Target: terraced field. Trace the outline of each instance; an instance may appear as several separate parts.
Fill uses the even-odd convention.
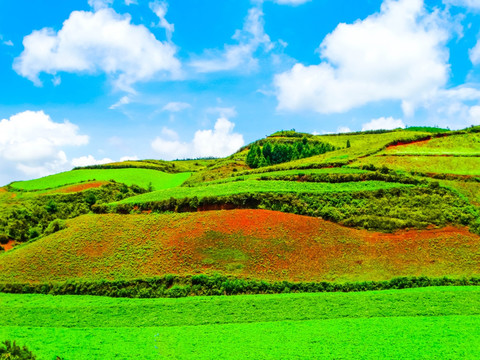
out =
[[[354,182],[337,184],[296,182],[288,181],[263,181],[248,180],[244,181],[234,181],[225,183],[213,184],[208,186],[186,187],[178,187],[139,195],[122,200],[119,204],[138,204],[146,202],[167,200],[171,198],[191,198],[195,196],[199,199],[206,197],[215,197],[249,193],[312,193],[345,192],[372,191],[380,189],[386,189],[408,187],[412,187],[410,185],[377,181]]]
[[[179,299],[121,299],[85,296],[13,295],[0,294],[0,338],[16,339],[20,344],[25,344],[43,359],[52,359],[58,356],[67,359],[134,359],[236,359],[240,358],[261,359],[335,358],[390,359],[478,359],[480,355],[480,289],[476,287],[431,288],[355,293],[256,295],[225,297],[198,297]]]
[[[469,233],[466,229],[449,227],[442,229],[398,232],[393,234],[385,234],[347,228],[315,218],[262,210],[234,210],[194,213],[157,215],[87,215],[69,221],[66,229],[4,254],[0,256],[0,282],[41,282],[74,280],[129,279],[176,274],[181,275],[218,273],[258,279],[302,281],[348,281],[385,280],[400,276],[470,276],[480,274],[480,236]]]
[[[184,182],[190,175],[190,173],[171,174],[149,169],[131,168],[127,169],[83,169],[66,172],[28,181],[15,182],[10,185],[14,189],[28,191],[44,190],[91,181],[108,181],[113,180],[130,186],[134,184],[147,189],[151,183],[154,189],[163,189],[178,186]]]

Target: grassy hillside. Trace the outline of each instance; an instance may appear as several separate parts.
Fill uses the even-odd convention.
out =
[[[0,255],[0,282],[42,282],[72,280],[128,279],[175,274],[181,275],[217,273],[268,280],[321,281],[347,281],[384,280],[399,276],[423,275],[432,277],[476,275],[480,273],[480,237],[460,228],[400,232],[392,234],[383,234],[347,228],[314,218],[261,210],[235,210],[196,213],[161,215],[88,215],[69,221],[66,229],[32,243]]]
[[[155,170],[135,168],[127,169],[81,169],[57,174],[29,181],[15,182],[9,185],[14,189],[19,190],[30,191],[50,189],[83,182],[96,180],[99,181],[108,181],[113,180],[130,186],[134,184],[144,188],[148,188],[150,184],[156,189],[163,189],[180,185],[191,175],[188,173],[170,174]]]
[[[120,299],[84,296],[14,295],[0,294],[0,338],[16,339],[20,344],[25,344],[43,359],[51,359],[57,356],[67,359],[130,359],[134,358],[151,359],[167,358],[172,359],[235,359],[244,358],[257,359],[342,358],[383,359],[401,358],[406,359],[477,359],[480,355],[480,314],[479,309],[480,291],[478,287],[432,288],[359,293],[258,295],[225,297],[199,297],[180,299]]]

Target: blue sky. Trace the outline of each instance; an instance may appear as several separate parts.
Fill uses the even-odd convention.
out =
[[[158,158],[167,159],[229,155],[241,146],[280,129],[293,129],[316,134],[421,125],[461,128],[480,123],[480,0],[186,0],[178,1],[108,0],[30,1],[0,1],[0,128],[0,185],[14,180],[34,178],[78,166],[127,159]]]

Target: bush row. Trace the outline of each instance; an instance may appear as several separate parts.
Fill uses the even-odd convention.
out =
[[[0,283],[0,292],[22,294],[79,295],[90,295],[116,297],[141,298],[155,298],[162,297],[175,298],[191,296],[208,296],[254,294],[303,293],[328,292],[353,292],[415,288],[437,286],[480,286],[480,277],[458,278],[400,277],[384,281],[372,281],[339,283],[331,282],[296,282],[282,281],[272,282],[260,280],[235,278],[236,277],[217,275],[195,275],[187,276],[167,275],[160,277],[146,279],[90,282],[70,281],[62,283],[28,284],[8,284]]]

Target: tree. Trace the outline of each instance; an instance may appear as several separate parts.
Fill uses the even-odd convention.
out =
[[[346,144],[346,148],[350,148],[351,146],[350,140],[348,139]]]

